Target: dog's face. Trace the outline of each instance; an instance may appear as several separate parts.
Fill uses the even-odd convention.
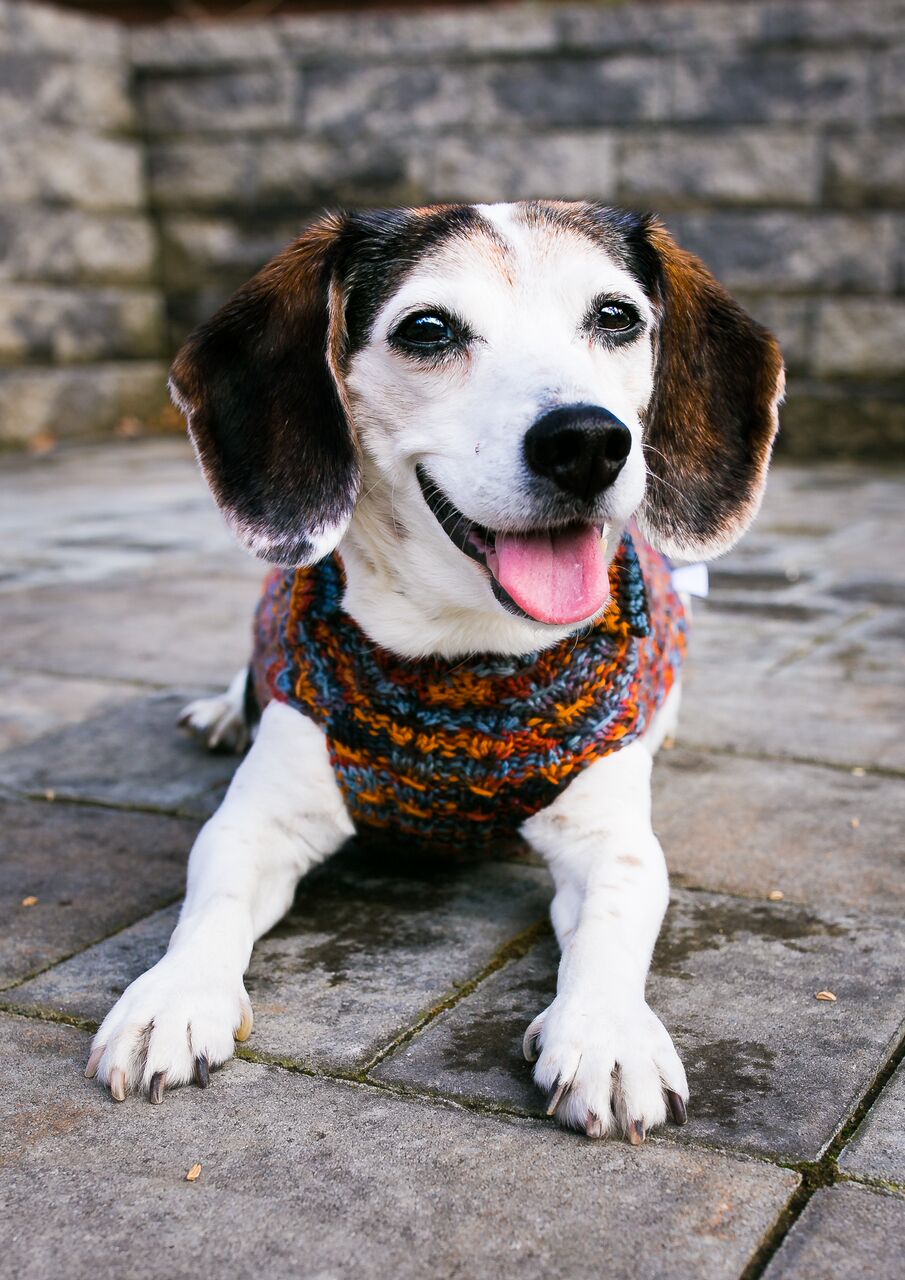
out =
[[[683,558],[719,553],[737,538],[757,510],[776,424],[783,368],[774,340],[741,311],[696,259],[680,252],[657,222],[596,205],[541,204],[459,206],[330,217],[315,225],[189,340],[173,367],[173,383],[213,490],[240,536],[261,556],[288,564],[312,562],[347,538],[366,557],[405,565],[409,589],[446,607],[520,617],[532,632],[558,634],[595,616],[607,602],[607,563],[622,527],[634,514],[654,545]]]

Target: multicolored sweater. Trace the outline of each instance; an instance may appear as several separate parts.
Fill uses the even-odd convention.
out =
[[[640,737],[673,685],[685,651],[687,622],[666,561],[647,544],[625,535],[610,568],[611,600],[596,625],[547,649],[524,656],[478,655],[462,660],[400,658],[374,644],[343,609],[344,572],[336,555],[306,569],[274,571],[267,579],[257,613],[252,675],[261,708],[274,698],[292,705],[324,728],[335,773],[355,825],[395,831],[445,844],[514,834],[526,819],[550,803],[582,768]]]

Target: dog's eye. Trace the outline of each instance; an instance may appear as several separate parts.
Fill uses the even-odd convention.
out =
[[[607,300],[598,304],[595,315],[595,322],[598,329],[608,333],[624,333],[634,328],[638,325],[640,318],[639,314],[635,308],[629,304],[611,300]]]
[[[441,315],[433,312],[422,312],[405,318],[394,332],[393,339],[400,344],[418,350],[434,350],[448,346],[454,342],[456,336],[449,321]]]

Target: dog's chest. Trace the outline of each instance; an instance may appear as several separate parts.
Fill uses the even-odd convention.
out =
[[[477,656],[462,662],[404,660],[376,647],[341,608],[344,583],[341,565],[335,557],[308,569],[271,574],[258,609],[253,674],[260,704],[278,698],[312,718],[325,729],[335,773],[352,820],[359,826],[399,832],[438,843],[457,844],[512,835],[526,819],[550,803],[578,770],[641,736],[673,684],[685,647],[685,617],[665,563],[651,548],[625,538],[611,570],[612,599],[604,617],[590,632],[528,657]]]

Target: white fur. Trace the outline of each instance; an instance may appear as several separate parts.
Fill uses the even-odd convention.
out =
[[[246,722],[244,712],[245,691],[249,668],[241,668],[223,694],[195,700],[185,706],[180,714],[178,723],[201,741],[210,750],[222,750],[242,753],[249,744],[251,731]]]
[[[451,241],[414,268],[379,312],[370,342],[353,360],[344,386],[364,456],[361,496],[341,548],[348,581],[345,607],[373,640],[403,655],[530,652],[575,631],[513,616],[493,598],[487,573],[453,546],[424,501],[414,473],[420,462],[460,511],[491,529],[531,530],[540,519],[525,469],[521,440],[539,414],[556,405],[584,402],[606,407],[631,429],[634,446],[618,479],[601,497],[594,521],[607,528],[612,554],[645,489],[640,423],[652,389],[652,334],[657,320],[639,284],[601,248],[580,236],[519,223],[507,206],[484,207],[506,249],[470,239]],[[669,893],[663,856],[650,824],[650,755],[675,724],[678,690],[642,742],[630,746],[584,770],[552,806],[524,823],[523,834],[548,862],[557,888],[551,915],[563,950],[556,999],[528,1030],[541,1049],[535,1076],[542,1087],[571,1082],[556,1111],[559,1120],[594,1134],[649,1128],[665,1119],[664,1086],[686,1098],[685,1075],[666,1031],[644,1001],[646,973]],[[191,854],[185,906],[165,957],[129,987],[101,1026],[89,1065],[117,1094],[149,1088],[156,1072],[170,1085],[190,1080],[198,1053],[217,1063],[228,1057],[248,1003],[242,981],[254,941],[288,909],[298,878],[352,834],[320,729],[283,704],[272,704],[221,808],[204,828]],[[463,315],[478,337],[465,358],[435,369],[419,367],[390,348],[386,336],[409,310],[441,306]],[[610,350],[581,331],[588,306],[602,292],[630,299],[648,323],[645,334],[630,346]],[[188,725],[214,745],[236,735],[242,695],[238,676],[224,698],[193,703],[185,712]],[[324,531],[324,549],[339,532]]]
[[[371,342],[353,359],[346,380],[364,454],[362,494],[341,549],[348,577],[347,608],[375,641],[405,656],[443,655],[450,658],[471,652],[527,653],[560,640],[576,628],[551,626],[510,615],[494,600],[487,573],[454,547],[423,500],[414,467],[422,462],[444,494],[468,517],[491,529],[529,530],[543,523],[523,456],[523,436],[543,411],[561,404],[590,403],[610,410],[632,431],[633,447],[619,477],[600,499],[597,521],[611,529],[610,552],[614,554],[622,528],[643,498],[646,471],[641,446],[641,419],[652,391],[654,314],[641,286],[603,250],[582,237],[524,226],[512,219],[508,206],[482,207],[508,245],[505,255],[483,243],[452,241],[414,269],[377,315]],[[440,306],[465,318],[477,336],[466,358],[426,370],[392,351],[386,338],[406,313]],[[648,323],[645,333],[629,346],[610,349],[581,331],[591,301],[603,293],[630,300]]]
[[[662,851],[650,825],[650,753],[644,742],[637,742],[587,767],[552,805],[523,824],[523,835],[548,863],[557,889],[550,912],[562,953],[555,1001],[528,1027],[526,1045],[536,1038],[540,1052],[535,1071],[536,1082],[545,1091],[562,1082],[570,1084],[556,1113],[563,1123],[601,1136],[639,1124],[644,1132],[666,1119],[665,1086],[687,1099],[685,1072],[664,1027],[644,1001],[645,983],[652,952],[668,900],[667,873]]]
[[[321,729],[285,704],[273,703],[265,710],[253,748],[238,770],[221,807],[201,831],[190,855],[186,899],[165,956],[151,969],[132,983],[105,1019],[94,1040],[91,1063],[102,1081],[116,1086],[115,1071],[125,1091],[147,1090],[155,1072],[164,1072],[168,1087],[192,1079],[194,1059],[202,1053],[215,1066],[233,1053],[233,1036],[250,1005],[242,983],[254,941],[280,919],[290,905],[298,879],[342,844],[353,832],[337,786]]]

